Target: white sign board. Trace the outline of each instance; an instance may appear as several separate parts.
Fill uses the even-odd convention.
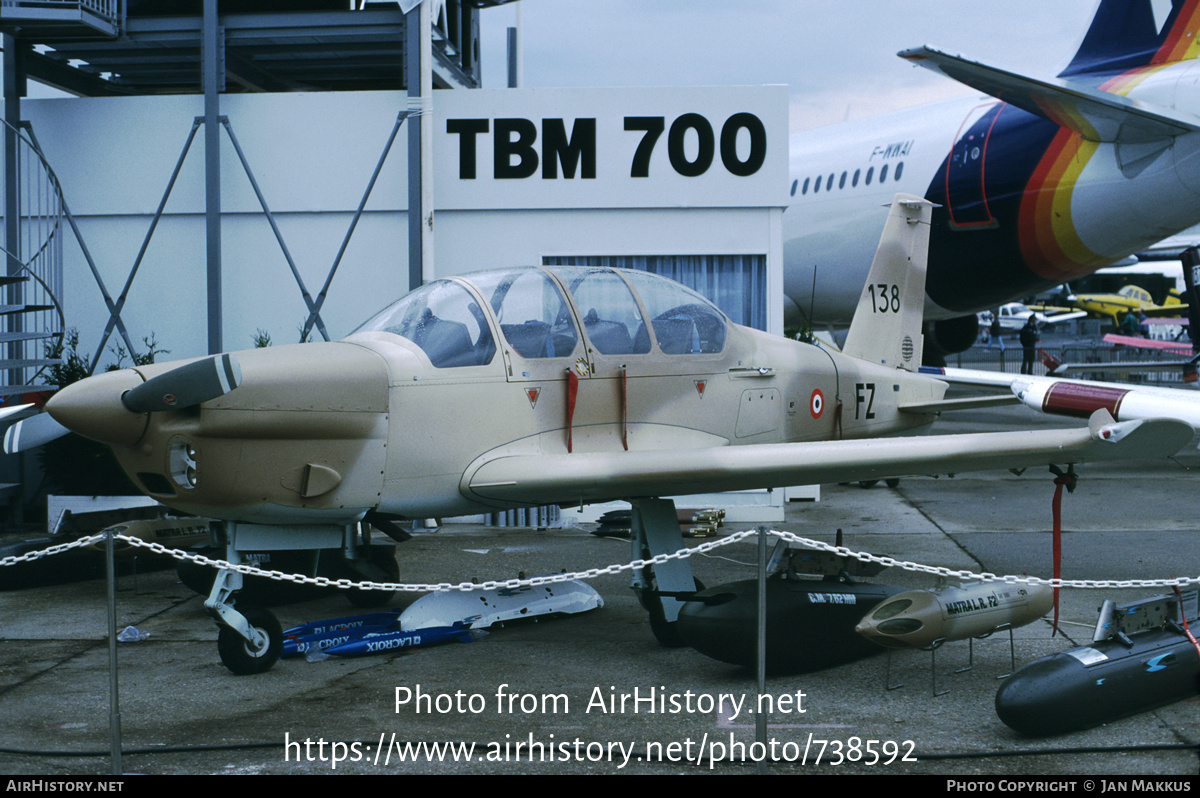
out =
[[[437,210],[577,208],[769,207],[786,205],[788,172],[787,92],[784,86],[702,88],[477,90],[434,93],[434,197]]]

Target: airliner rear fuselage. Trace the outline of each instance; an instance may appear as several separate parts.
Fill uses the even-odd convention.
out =
[[[1105,72],[1076,72],[1066,77],[1067,90],[1046,98],[1044,117],[988,95],[975,95],[793,135],[790,156],[792,203],[784,217],[785,312],[812,317],[816,323],[842,323],[851,316],[876,243],[874,231],[895,191],[921,195],[937,204],[931,231],[926,318],[949,319],[988,309],[1118,262],[1200,221],[1200,63],[1186,60]],[[1111,129],[1062,111],[1072,85],[1105,92],[1125,102],[1195,124],[1195,130],[1177,135],[1131,134],[1118,115]],[[1026,93],[1025,101],[1043,105],[1036,92]]]

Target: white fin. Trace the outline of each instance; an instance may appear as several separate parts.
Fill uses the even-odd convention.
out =
[[[922,198],[898,193],[892,204],[873,262],[842,351],[850,356],[916,372],[920,365],[923,345],[922,326],[929,233],[933,204]]]

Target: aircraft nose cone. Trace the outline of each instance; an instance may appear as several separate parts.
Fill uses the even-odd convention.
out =
[[[46,404],[46,410],[54,420],[73,432],[88,438],[112,445],[132,446],[141,438],[149,421],[146,413],[134,413],[125,408],[120,399],[122,394],[142,383],[142,379],[134,370],[126,369],[93,376],[72,384],[58,391]]]

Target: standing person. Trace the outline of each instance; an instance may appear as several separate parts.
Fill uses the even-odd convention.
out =
[[[1031,314],[1020,331],[1019,337],[1023,350],[1023,356],[1021,370],[1021,374],[1032,375],[1035,358],[1035,352],[1038,341],[1038,331],[1036,318]]]
[[[1002,328],[999,317],[998,309],[993,315],[989,330],[990,335],[987,348],[991,349],[993,343],[998,343],[1001,351],[1003,352],[1005,348],[1002,336]]]
[[[1126,312],[1121,322],[1119,332],[1122,334],[1133,337],[1137,337],[1139,333],[1138,321],[1132,310]]]

